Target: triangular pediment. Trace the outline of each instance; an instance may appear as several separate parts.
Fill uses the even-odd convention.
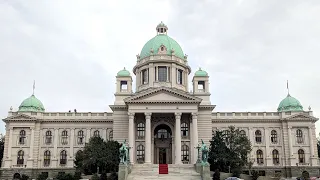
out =
[[[312,116],[302,113],[298,113],[300,114],[296,114],[285,118],[287,120],[309,120],[316,121],[319,119]]]
[[[4,121],[33,121],[37,120],[37,118],[29,116],[30,115],[22,114],[16,114],[18,115],[11,116],[4,119]]]
[[[180,90],[163,87],[159,88],[155,88],[138,93],[132,96],[125,99],[124,101],[127,103],[132,103],[137,102],[141,103],[146,102],[146,103],[157,102],[167,102],[178,103],[176,102],[183,103],[200,103],[202,99],[193,96],[187,93]]]

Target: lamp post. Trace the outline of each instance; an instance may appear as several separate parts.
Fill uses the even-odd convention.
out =
[[[200,154],[200,148],[201,148],[200,144],[197,145],[199,146],[193,147],[197,149],[198,155],[196,163],[201,163]]]

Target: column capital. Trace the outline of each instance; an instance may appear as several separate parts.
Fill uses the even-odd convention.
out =
[[[152,113],[146,112],[147,113],[144,113],[146,118],[149,117],[147,118],[151,118]]]
[[[192,113],[192,119],[196,119],[198,115],[198,113]]]
[[[131,117],[129,116],[134,116],[136,114],[133,112],[128,112],[128,116]]]
[[[34,130],[36,128],[34,127],[30,127],[30,130]]]
[[[181,118],[182,113],[178,112],[175,113],[176,119],[177,117]]]

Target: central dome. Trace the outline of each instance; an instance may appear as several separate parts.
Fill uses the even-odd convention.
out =
[[[159,50],[161,46],[165,46],[167,55],[172,55],[172,50],[174,50],[174,55],[182,59],[184,59],[184,54],[182,49],[178,43],[173,39],[167,35],[167,31],[168,29],[166,25],[161,22],[157,27],[157,31],[159,33],[153,38],[148,41],[143,47],[140,54],[140,59],[144,58],[151,55],[151,50],[153,50],[153,54],[158,54]]]
[[[288,111],[303,111],[303,108],[299,101],[295,98],[291,96],[290,95],[289,93],[286,98],[281,101],[277,109],[279,111],[277,112]]]
[[[33,95],[23,101],[19,107],[19,112],[44,112],[45,110],[44,106],[43,106],[42,102]]]

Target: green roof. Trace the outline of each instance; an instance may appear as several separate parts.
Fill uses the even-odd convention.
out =
[[[196,71],[194,76],[208,76],[208,73],[200,68],[198,69],[200,70]]]
[[[281,101],[277,109],[279,111],[277,112],[290,111],[303,111],[303,107],[297,99],[293,97],[288,94],[286,98]]]
[[[44,112],[45,110],[44,106],[43,106],[42,102],[33,95],[23,101],[19,107],[19,112]]]
[[[164,33],[160,33],[153,38],[148,41],[143,47],[140,54],[140,59],[144,58],[151,55],[151,49],[153,50],[153,54],[158,54],[159,50],[162,45],[166,47],[167,55],[172,55],[172,48],[174,51],[174,55],[182,59],[184,59],[184,54],[182,49],[178,43],[173,39],[166,34],[166,32]],[[167,29],[167,26],[163,23],[161,22],[157,27],[157,29],[163,27]]]
[[[117,76],[131,76],[130,72],[124,68],[124,69],[119,71],[117,74]]]

